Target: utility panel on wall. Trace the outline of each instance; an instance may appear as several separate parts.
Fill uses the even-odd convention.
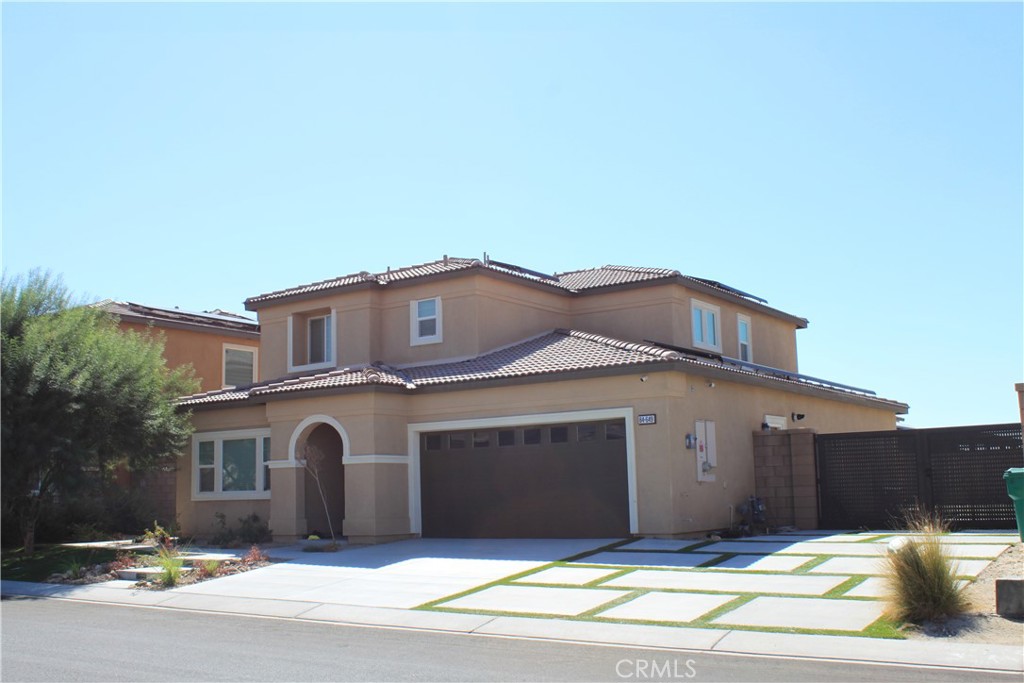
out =
[[[695,424],[697,481],[715,481],[714,471],[717,466],[715,427],[714,421],[698,420]]]

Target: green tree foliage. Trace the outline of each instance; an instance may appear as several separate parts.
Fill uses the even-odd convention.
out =
[[[0,363],[0,412],[2,416],[0,454],[3,515],[16,515],[29,553],[34,543],[34,531],[42,508],[58,496],[71,496],[90,472],[108,473],[115,464],[123,464],[132,470],[146,470],[181,452],[191,432],[189,414],[175,409],[174,398],[199,390],[190,368],[169,370],[163,358],[163,337],[120,330],[114,317],[100,310],[76,304],[60,279],[35,270],[25,277],[3,278],[0,305]]]

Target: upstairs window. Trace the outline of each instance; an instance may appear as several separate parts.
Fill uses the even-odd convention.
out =
[[[291,315],[288,319],[288,340],[289,372],[330,368],[334,363],[336,354],[335,327],[335,315],[331,309],[320,309]]]
[[[748,362],[752,362],[751,331],[751,322],[749,316],[738,314],[738,343],[739,359]]]
[[[721,352],[720,308],[697,300],[692,300],[691,304],[692,316],[692,334],[694,347],[712,351]]]
[[[331,315],[310,317],[307,322],[308,356],[308,364],[319,364],[331,361],[331,350],[332,346],[331,331]]]
[[[442,342],[442,326],[441,301],[439,297],[420,300],[410,302],[410,345],[416,345],[438,343]]]
[[[257,349],[253,347],[223,344],[223,380],[222,384],[224,388],[231,388],[253,384],[257,379]]]

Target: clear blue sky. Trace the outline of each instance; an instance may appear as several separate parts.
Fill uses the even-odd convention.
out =
[[[1024,381],[1022,161],[1022,4],[529,4],[523,5],[3,4],[3,266],[9,276],[37,266],[57,272],[78,293],[190,309],[240,309],[247,296],[347,273],[420,263],[447,255],[492,257],[550,273],[613,263],[665,267],[731,284],[811,322],[798,336],[801,372],[863,387],[911,404],[907,425],[922,427],[1017,420],[1015,382]]]

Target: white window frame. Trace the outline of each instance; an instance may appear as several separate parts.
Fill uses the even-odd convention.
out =
[[[191,499],[195,501],[214,500],[253,500],[270,499],[271,491],[265,489],[263,449],[264,439],[271,437],[271,430],[268,428],[243,430],[195,433],[192,438],[192,462],[191,466],[192,480]],[[256,441],[255,462],[255,491],[223,491],[223,441],[251,439]],[[207,492],[200,491],[199,447],[201,442],[214,442],[214,490]]]
[[[768,425],[769,429],[776,430],[787,430],[787,418],[784,416],[765,414],[763,423]]]
[[[304,320],[307,326],[306,333],[306,353],[305,357],[308,361],[309,339],[308,321],[314,318],[328,317],[328,324],[330,328],[330,343],[328,347],[329,356],[327,361],[320,363],[306,363],[295,365],[294,360],[294,335],[295,315],[289,315],[287,319],[287,365],[289,373],[303,371],[330,369],[336,367],[336,360],[338,356],[337,309],[331,309],[329,314],[306,316],[299,316],[300,320]]]
[[[332,328],[332,315],[328,314],[310,316],[305,320],[306,328],[306,358],[309,365],[318,365],[331,362],[332,360],[331,355],[332,351],[331,346],[333,342]],[[324,359],[316,361],[312,361],[313,353],[313,349],[315,337],[318,341],[322,341]],[[313,323],[317,321],[323,321],[322,335],[314,335],[312,331]]]
[[[443,325],[442,302],[441,297],[429,297],[427,298],[410,301],[410,345],[413,346],[442,343],[443,339]],[[433,318],[436,322],[436,331],[434,335],[422,336],[419,335],[419,323],[424,320],[429,320]],[[419,304],[428,301],[435,301],[435,315],[422,317],[419,316],[418,308]]]
[[[226,375],[227,367],[227,350],[238,350],[252,353],[253,357],[252,369],[252,377],[249,383],[255,383],[258,381],[259,361],[258,353],[259,349],[255,346],[250,346],[227,343],[222,343],[222,388],[233,388],[238,385],[228,385]]]
[[[721,338],[721,307],[691,298],[691,337],[695,348],[718,352],[722,351]],[[714,314],[713,327],[716,344],[706,342],[707,335],[703,332],[708,328],[708,313]],[[700,311],[702,339],[697,338],[698,329],[693,325],[695,314]]]
[[[737,358],[742,361],[746,362],[753,363],[752,344],[752,327],[751,318],[744,314],[737,314]],[[744,323],[746,324],[747,334],[747,339],[745,343],[741,331]],[[747,351],[747,358],[743,358],[743,350],[745,344]]]

